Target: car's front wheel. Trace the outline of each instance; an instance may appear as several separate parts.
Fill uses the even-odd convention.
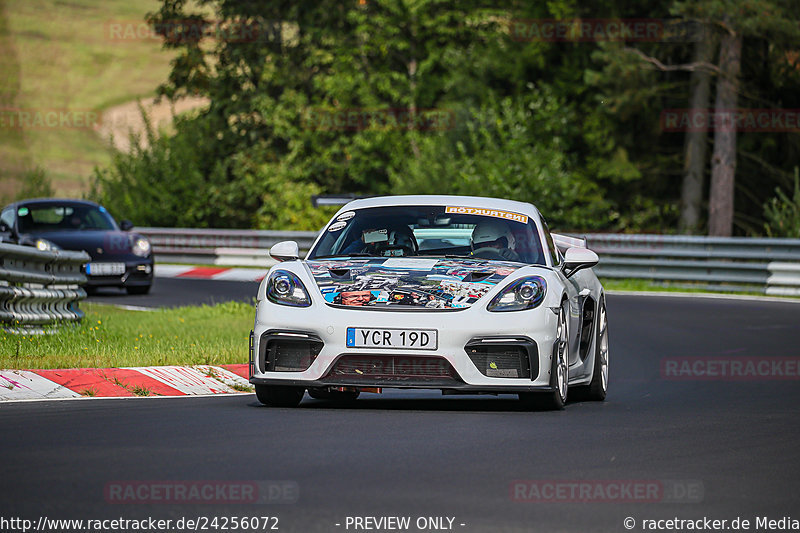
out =
[[[593,374],[591,382],[588,388],[587,399],[595,401],[603,401],[606,396],[608,386],[609,364],[608,322],[607,318],[605,300],[603,299],[600,304],[597,328],[596,347],[594,357]]]
[[[262,404],[275,407],[297,407],[300,403],[304,395],[305,389],[301,387],[263,385],[262,385],[255,385],[255,390],[257,398]]]
[[[519,397],[525,407],[530,409],[553,410],[562,410],[566,404],[569,387],[569,373],[568,360],[569,356],[567,312],[562,304],[559,314],[555,341],[551,358],[550,385],[553,390],[545,393],[520,393]]]

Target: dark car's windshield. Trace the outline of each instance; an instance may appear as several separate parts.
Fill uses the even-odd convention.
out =
[[[50,203],[39,203],[22,205],[17,208],[18,225],[20,233],[32,233],[58,231],[104,230],[117,230],[118,228],[114,220],[103,208],[90,205],[80,204]]]
[[[323,237],[309,254],[309,259],[342,256],[439,256],[507,260],[533,264],[546,264],[534,222],[526,215],[507,211],[455,206],[394,206],[361,209],[340,214],[327,228]]]

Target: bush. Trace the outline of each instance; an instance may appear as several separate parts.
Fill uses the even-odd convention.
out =
[[[319,230],[332,214],[330,210],[318,210],[311,205],[311,196],[323,192],[320,186],[304,179],[302,167],[285,159],[280,162],[270,161],[269,152],[262,144],[256,143],[245,151],[225,155],[213,141],[216,137],[210,124],[203,116],[178,118],[175,135],[157,135],[145,118],[147,147],[143,148],[139,138],[133,135],[130,152],[116,154],[109,169],[95,169],[91,198],[105,205],[116,217],[129,219],[142,226],[245,228]]]
[[[201,194],[208,180],[202,171],[194,143],[200,138],[190,130],[179,130],[175,136],[157,135],[144,113],[147,148],[142,147],[142,139],[137,135],[131,134],[130,152],[115,154],[110,167],[103,169],[95,169],[90,197],[106,206],[118,217],[133,220],[139,225],[160,226],[204,226],[206,196]]]
[[[765,229],[768,236],[775,237],[800,238],[800,168],[795,167],[794,188],[793,194],[791,198],[783,191],[779,188],[775,189],[776,196],[764,204],[764,216],[766,220]]]
[[[16,200],[20,200],[33,198],[50,197],[54,196],[54,192],[51,181],[42,168],[38,167],[27,171],[23,174],[22,181],[22,186],[16,195]]]

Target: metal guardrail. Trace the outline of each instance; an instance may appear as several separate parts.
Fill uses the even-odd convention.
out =
[[[800,295],[800,239],[754,238],[727,238],[696,236],[609,234],[571,235],[577,245],[585,238],[587,247],[598,253],[600,262],[594,271],[601,277],[642,279],[706,289],[736,292],[762,292],[772,295]],[[172,262],[222,265],[267,266],[273,263],[266,250],[274,244],[283,240],[297,240],[302,252],[308,250],[317,236],[317,232],[152,228],[136,228],[152,240],[157,261],[167,263]],[[569,236],[562,236],[562,242],[569,243]]]
[[[587,234],[587,246],[598,254],[601,259],[595,270],[598,276],[609,278],[633,278],[675,283],[693,287],[734,292],[762,292],[769,295],[785,295],[800,296],[800,239],[758,238],[730,238],[695,236],[658,235]]]
[[[318,232],[209,229],[183,228],[136,228],[136,231],[151,240],[157,261],[167,263],[180,263],[249,266],[264,266],[272,263],[267,250],[273,245],[284,240],[293,240],[298,242],[301,252],[305,252],[310,248],[317,236]]]
[[[88,253],[66,251],[44,252],[31,247],[0,243],[0,327],[9,333],[42,333],[48,330],[45,326],[57,326],[65,322],[79,322],[84,316],[77,303],[86,297],[86,293],[81,286],[86,283],[86,278],[82,271],[82,265],[90,260]]]

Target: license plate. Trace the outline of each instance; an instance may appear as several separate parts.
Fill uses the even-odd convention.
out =
[[[87,264],[86,274],[92,276],[115,276],[124,274],[126,268],[125,263],[98,263],[95,262]]]
[[[432,350],[436,350],[438,346],[438,337],[437,330],[429,329],[378,329],[350,327],[347,331],[347,347],[356,348],[377,348],[400,349]]]

